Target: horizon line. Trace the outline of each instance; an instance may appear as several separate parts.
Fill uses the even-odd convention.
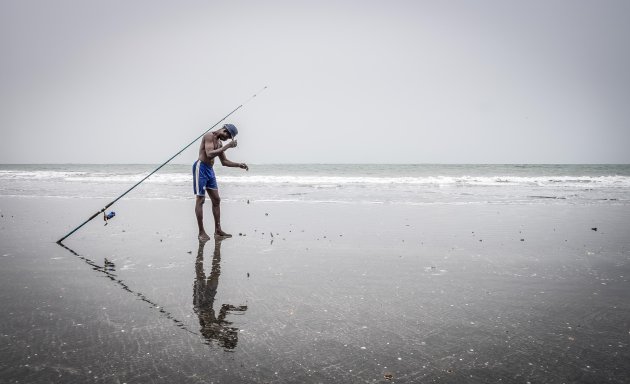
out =
[[[448,162],[439,163],[425,162],[402,163],[396,162],[389,163],[365,162],[354,163],[352,162],[336,162],[327,163],[315,162],[277,163],[272,162],[268,163],[247,163],[250,165],[630,165],[630,163],[611,163],[607,162],[585,163],[556,163],[534,162],[529,163],[523,162],[508,162],[504,163],[498,162],[494,163],[486,162],[474,162],[470,163]],[[121,162],[111,163],[101,163],[62,162],[58,163],[0,163],[1,166],[10,165],[14,166],[23,165],[156,165],[161,163],[139,162],[141,163],[125,163]],[[168,165],[191,165],[188,163],[174,163],[165,164]]]

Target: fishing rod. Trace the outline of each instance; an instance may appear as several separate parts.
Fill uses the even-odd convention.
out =
[[[208,129],[201,134],[159,166],[154,170],[123,193],[100,210],[95,213],[82,223],[57,241],[56,243],[61,245],[63,241],[93,219],[98,216],[123,197],[167,164],[176,157],[219,124],[241,108],[259,94],[266,90],[268,86],[265,86],[221,119]]]

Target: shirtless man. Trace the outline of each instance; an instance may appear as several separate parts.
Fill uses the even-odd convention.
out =
[[[222,165],[228,167],[236,167],[248,170],[248,166],[244,163],[236,163],[231,161],[226,158],[225,152],[229,149],[237,146],[237,142],[234,137],[238,134],[237,128],[231,124],[225,124],[222,128],[216,131],[208,133],[203,136],[199,150],[199,158],[193,165],[193,187],[196,198],[195,210],[199,231],[198,239],[201,241],[206,241],[210,239],[203,226],[203,205],[205,201],[205,192],[207,191],[212,203],[212,210],[215,226],[215,237],[224,238],[233,236],[222,230],[220,222],[220,199],[218,191],[218,187],[213,169],[214,159],[218,157]],[[231,139],[229,143],[223,145],[222,142]]]

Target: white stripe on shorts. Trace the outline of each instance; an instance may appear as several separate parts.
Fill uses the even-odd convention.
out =
[[[200,162],[198,159],[195,165],[195,181],[196,187],[195,194],[198,195],[200,191],[200,179],[199,175],[200,169]]]

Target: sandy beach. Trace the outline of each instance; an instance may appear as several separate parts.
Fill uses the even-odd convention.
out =
[[[630,275],[629,207],[624,205],[508,205],[502,204],[432,205],[291,203],[231,201],[223,203],[223,226],[235,236],[220,242],[197,243],[192,200],[128,199],[116,205],[117,216],[106,227],[101,220],[93,221],[59,247],[55,241],[107,201],[73,199],[1,197],[0,202],[1,345],[0,376],[5,383],[74,382],[290,383],[299,382],[508,382],[606,382],[621,383],[629,381]]]

